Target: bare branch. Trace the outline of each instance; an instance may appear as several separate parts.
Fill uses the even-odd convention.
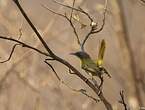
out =
[[[90,14],[85,11],[80,7],[79,8],[80,12],[86,15],[90,21],[90,25],[93,21],[93,18],[89,15]]]
[[[92,96],[88,94],[87,93],[87,92],[82,90],[81,88],[78,92],[80,92],[89,98],[93,100],[97,103],[101,101],[100,99],[97,99]]]
[[[12,41],[22,45],[22,47],[24,47],[34,50],[39,53],[46,56],[49,56],[49,54],[41,51],[41,50],[38,49],[27,44],[18,40],[8,37],[0,36],[0,39]]]
[[[85,37],[81,45],[81,50],[84,51],[84,46],[86,42],[90,36],[91,34],[95,34],[101,32],[103,30],[105,23],[106,16],[107,10],[107,8],[108,0],[105,0],[105,3],[103,15],[103,20],[102,21],[103,23],[99,29],[97,29],[97,23],[93,22],[95,21],[90,18],[91,22],[90,27],[91,25],[91,28],[89,32]],[[89,15],[89,14],[88,13],[88,15]]]
[[[75,92],[78,92],[84,95],[93,100],[97,103],[101,101],[100,99],[97,99],[90,95],[89,95],[85,89],[80,89],[78,90],[70,87],[66,85],[64,86],[66,86],[70,89]]]
[[[124,106],[124,110],[128,110],[127,105],[124,98],[124,91],[122,91],[124,90],[120,91],[120,95],[121,99],[119,100],[119,104],[120,103]]]
[[[66,18],[66,16],[57,12],[56,12],[51,9],[50,9],[44,5],[42,3],[41,6],[54,14],[55,14],[62,17]]]
[[[64,15],[56,12],[43,5],[41,6],[46,9],[54,14],[55,14],[64,18],[69,22],[71,27],[72,27],[74,33],[77,39],[78,44],[81,45],[79,38],[79,36],[73,23],[72,22],[72,18],[68,18],[66,14]]]
[[[10,60],[13,54],[16,47],[17,46],[21,44],[15,44],[12,49],[10,54],[7,60],[1,61],[0,63],[4,63]]]
[[[53,58],[57,61],[69,68],[75,73],[75,75],[85,82],[96,94],[98,93],[99,89],[94,86],[93,83],[88,80],[87,79],[86,77],[82,75],[79,71],[68,62],[65,60],[55,55],[52,51],[48,46],[38,31],[34,25],[33,23],[32,25],[32,23],[22,8],[18,1],[19,0],[13,0],[21,12],[24,17],[31,27],[36,34],[39,39],[43,45],[45,49],[46,49],[49,54],[46,55],[49,56]],[[107,110],[113,110],[112,106],[109,102],[104,96],[103,93],[99,95],[100,100],[102,101]],[[20,41],[17,41],[13,39],[12,41],[14,41],[20,43]],[[25,45],[29,48],[30,46]],[[31,46],[31,48],[34,50],[35,50],[37,49],[33,49]],[[22,45],[22,42],[21,43]]]
[[[105,23],[105,18],[107,11],[107,0],[105,2],[104,10],[103,14],[103,18],[102,22],[103,22],[100,28],[98,30],[97,27],[97,23],[95,23],[93,19],[90,15],[90,14],[85,11],[80,7],[78,8],[74,8],[74,2],[76,1],[73,1],[73,6],[72,7],[68,5],[66,5],[55,0],[53,0],[54,2],[60,5],[70,9],[72,10],[70,19],[65,15],[58,13],[57,13],[50,9],[46,7],[45,8],[53,13],[63,17],[68,20],[70,24],[74,31],[75,36],[76,35],[78,43],[80,46],[82,51],[84,51],[84,46],[86,42],[92,33],[93,34],[98,33],[102,31],[104,27]],[[88,17],[88,18],[90,21],[90,26],[91,28],[87,35],[85,37],[81,45],[79,38],[79,37],[76,30],[74,25],[73,24],[71,18],[72,18],[72,14],[73,10],[74,10],[83,14]]]
[[[57,79],[61,82],[64,82],[60,80],[62,79],[60,78],[55,70],[51,64],[47,62],[48,59],[44,61],[52,70],[54,73]]]
[[[47,44],[42,37],[34,25],[28,17],[27,15],[21,6],[18,0],[13,0],[14,2],[17,6],[26,20],[33,30],[43,45],[44,47],[50,55],[54,55],[54,54],[48,46]]]
[[[75,92],[77,92],[81,93],[89,98],[93,100],[97,103],[101,100],[95,98],[92,96],[87,94],[86,90],[82,89],[76,90],[78,89],[73,89],[73,88],[69,86],[63,81],[61,79],[58,75],[57,73],[51,64],[46,61],[48,60],[43,61],[51,68],[57,78],[62,84],[66,86],[71,90]],[[69,71],[70,73],[70,68]],[[52,60],[51,58],[50,60]]]
[[[106,16],[107,10],[107,8],[108,0],[105,0],[104,10],[103,15],[102,24],[100,28],[100,29],[97,30],[92,33],[97,33],[103,30],[105,23]]]
[[[12,48],[11,52],[7,60],[1,61],[0,63],[4,63],[10,60],[13,54],[16,47],[17,46],[21,44],[15,44]],[[19,35],[18,40],[21,38],[22,34],[22,29],[20,27],[19,31]]]
[[[58,4],[67,8],[69,8],[81,13],[86,15],[91,22],[93,21],[92,17],[86,12],[81,8],[79,7],[80,8],[76,8],[66,5],[55,0],[53,0],[54,2]]]

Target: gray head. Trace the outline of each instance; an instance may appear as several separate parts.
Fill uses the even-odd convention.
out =
[[[81,59],[86,58],[90,58],[90,57],[87,53],[82,51],[77,51],[79,52],[71,53],[71,55],[74,55]]]

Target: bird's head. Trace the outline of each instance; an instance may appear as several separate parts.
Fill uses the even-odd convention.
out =
[[[88,53],[81,51],[77,51],[79,52],[71,53],[71,55],[74,55],[81,59],[87,59],[91,57],[87,54]]]

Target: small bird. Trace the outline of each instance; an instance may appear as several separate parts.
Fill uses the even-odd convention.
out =
[[[103,82],[103,73],[105,73],[109,76],[107,77],[111,77],[109,73],[107,71],[102,65],[103,63],[103,59],[105,48],[105,42],[106,41],[102,40],[101,45],[99,51],[98,58],[96,62],[93,60],[92,59],[89,54],[83,51],[80,51],[73,53],[70,54],[77,56],[81,61],[81,68],[84,70],[93,77],[94,76],[98,76],[100,78],[101,82],[100,86],[102,86]]]

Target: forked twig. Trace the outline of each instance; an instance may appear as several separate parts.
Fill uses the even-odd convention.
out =
[[[107,12],[107,8],[108,0],[105,0],[104,12],[103,13],[103,18],[102,22],[103,22],[100,28],[98,30],[97,27],[97,23],[95,23],[93,19],[90,15],[90,14],[85,11],[80,7],[78,8],[74,8],[74,5],[75,1],[73,1],[73,6],[66,5],[55,0],[53,0],[54,2],[58,4],[67,8],[72,9],[72,10],[71,14],[70,19],[66,16],[66,14],[64,15],[56,12],[52,10],[47,7],[43,6],[45,5],[42,6],[51,12],[58,15],[63,17],[68,20],[70,24],[74,31],[74,33],[77,38],[78,43],[80,46],[82,51],[84,51],[84,46],[86,42],[90,36],[90,35],[101,32],[103,30],[105,23],[105,21],[106,17],[105,17]],[[91,28],[90,30],[86,35],[83,41],[82,42],[81,44],[79,38],[79,37],[77,33],[76,29],[72,22],[71,17],[72,19],[72,14],[73,10],[74,10],[83,14],[88,17],[88,18],[90,21],[90,28]]]
[[[86,15],[91,22],[93,21],[93,18],[86,12],[81,8],[79,7],[80,8],[75,8],[68,5],[66,5],[55,0],[53,0],[54,2],[58,4],[67,8],[72,9],[85,15]]]
[[[69,88],[71,90],[75,92],[77,92],[81,93],[91,99],[95,101],[96,103],[100,101],[100,100],[95,98],[92,96],[88,94],[87,93],[85,89],[80,89],[78,90],[73,88],[69,86],[62,80],[61,79],[58,75],[58,74],[51,64],[46,61],[48,60],[43,61],[51,68],[54,73],[56,77],[61,83],[62,84]]]
[[[14,2],[17,6],[21,12],[21,13],[24,17],[30,26],[33,30],[37,36],[39,40],[40,40],[44,47],[50,55],[54,55],[54,54],[50,49],[45,41],[42,37],[41,35],[36,28],[27,15],[21,6],[19,2],[19,0],[13,0]]]
[[[78,35],[77,31],[73,23],[72,23],[72,15],[71,16],[69,19],[66,14],[63,15],[63,14],[56,12],[51,9],[49,9],[49,8],[43,5],[42,5],[42,7],[53,13],[53,14],[55,14],[64,18],[68,21],[73,30],[73,31],[77,39],[77,41],[80,46],[82,44],[80,43],[79,35]],[[71,13],[72,14],[73,11]],[[74,10],[72,9],[72,10]]]
[[[81,93],[89,98],[93,100],[97,103],[101,101],[100,99],[97,99],[90,95],[89,95],[85,89],[78,89],[80,90],[74,89],[69,87],[69,89],[73,90],[72,91]]]
[[[81,45],[81,50],[84,51],[84,46],[86,42],[90,36],[90,35],[98,33],[102,31],[104,27],[106,18],[107,8],[108,0],[105,0],[104,12],[103,13],[103,18],[102,22],[103,22],[100,28],[98,30],[97,27],[97,23],[93,22],[95,21],[90,18],[91,22],[90,27],[91,25],[91,28],[87,35],[85,37]]]
[[[16,47],[17,46],[21,44],[15,44],[12,48],[11,52],[7,60],[1,61],[0,63],[4,63],[9,61],[11,58],[13,54]]]
[[[124,98],[124,91],[122,91],[124,90],[120,91],[120,95],[121,99],[119,100],[119,104],[120,103],[124,106],[124,110],[129,110],[127,107],[127,105]]]
[[[15,44],[12,48],[11,52],[7,60],[1,61],[0,63],[4,63],[9,61],[11,58],[15,50],[16,46],[21,45],[19,43],[17,44]],[[19,32],[18,40],[21,38],[22,34],[22,29],[20,27]]]
[[[10,37],[0,36],[0,39],[11,41],[15,42],[21,45],[23,46],[21,47],[25,47],[33,50],[43,55],[48,56],[49,56],[49,54],[41,51],[41,50],[38,49],[27,44],[16,39],[14,39]]]

